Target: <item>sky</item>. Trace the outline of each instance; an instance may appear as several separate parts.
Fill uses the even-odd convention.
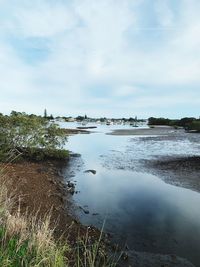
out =
[[[200,0],[194,0],[33,0],[0,0],[0,112],[8,113],[12,110],[23,111],[30,113],[43,114],[46,107],[48,114],[68,116],[87,115],[91,117],[134,117],[147,118],[151,116],[177,118],[188,116],[200,117]]]

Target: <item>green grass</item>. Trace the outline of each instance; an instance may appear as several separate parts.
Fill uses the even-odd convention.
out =
[[[48,216],[42,221],[38,220],[36,216],[29,217],[26,215],[21,215],[19,211],[15,212],[11,212],[14,204],[14,198],[9,198],[5,186],[1,186],[0,195],[0,267],[27,267],[31,266],[46,267],[59,267],[68,266],[68,259],[66,256],[70,250],[70,246],[67,244],[62,244],[58,241],[56,242],[53,235],[54,231],[50,229],[50,217]]]
[[[54,235],[54,230],[50,226],[50,215],[48,215],[42,220],[38,219],[37,215],[30,216],[21,214],[20,207],[15,207],[16,200],[16,196],[12,196],[8,195],[6,186],[3,182],[0,185],[0,266],[3,267],[116,267],[116,261],[113,257],[109,257],[106,252],[106,248],[103,244],[102,239],[103,230],[101,232],[98,240],[92,241],[90,236],[87,231],[84,238],[79,238],[77,233],[77,239],[76,246],[70,244],[70,242],[62,240],[55,240]]]

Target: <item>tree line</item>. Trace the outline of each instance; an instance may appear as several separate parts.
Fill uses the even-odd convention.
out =
[[[197,119],[193,117],[185,117],[180,119],[176,119],[160,118],[150,117],[148,120],[148,124],[151,125],[163,125],[177,127],[182,127],[187,130],[193,130],[199,132],[200,132],[200,119]]]

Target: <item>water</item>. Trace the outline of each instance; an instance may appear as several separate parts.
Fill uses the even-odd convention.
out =
[[[81,192],[73,196],[75,203],[90,212],[86,214],[81,210],[77,208],[76,212],[81,222],[86,225],[93,225],[99,228],[102,227],[104,220],[106,221],[104,230],[110,232],[115,240],[122,244],[128,244],[129,248],[139,251],[167,254],[174,254],[187,259],[197,266],[200,266],[200,194],[197,192],[167,184],[157,177],[146,172],[140,167],[139,160],[143,158],[152,158],[165,155],[198,155],[199,151],[199,144],[195,138],[200,138],[200,137],[188,136],[183,134],[176,138],[162,138],[119,136],[104,135],[111,126],[101,126],[101,129],[98,127],[95,133],[88,135],[77,135],[70,137],[66,148],[81,154],[81,158],[76,158],[72,163],[71,169],[66,170],[66,176],[71,171],[76,170],[75,175],[72,179],[77,181],[76,189]],[[98,172],[95,175],[83,171],[88,169],[94,169]],[[136,168],[129,167],[130,165],[138,166]]]

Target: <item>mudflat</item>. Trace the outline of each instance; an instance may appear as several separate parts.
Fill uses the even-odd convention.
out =
[[[182,157],[184,156],[180,157],[168,157],[152,160],[148,160],[144,161],[145,165],[149,172],[160,177],[166,182],[170,184],[187,188],[195,191],[200,192],[200,157],[198,156],[188,156]]]
[[[162,126],[157,126],[159,127],[149,128],[142,128],[144,129],[139,128],[121,129],[115,130],[110,133],[106,133],[109,135],[127,136],[132,135],[140,135],[144,136],[153,135],[166,135],[170,134],[175,133],[178,131],[184,131],[181,129],[174,129],[174,127]]]

